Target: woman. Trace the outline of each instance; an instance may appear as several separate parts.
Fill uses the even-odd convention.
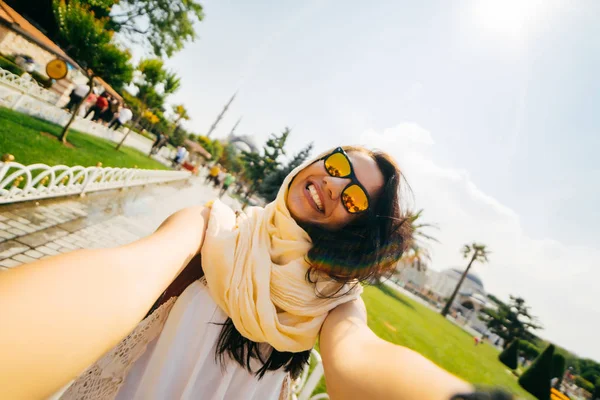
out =
[[[233,212],[217,200],[210,208],[195,207],[182,210],[168,218],[153,235],[118,249],[82,250],[29,264],[0,275],[0,299],[3,327],[0,331],[0,386],[8,397],[38,398],[51,393],[107,353],[68,388],[65,398],[152,398],[277,399],[288,374],[296,375],[302,370],[329,311],[340,305],[323,328],[322,337],[326,376],[333,391],[343,393],[348,372],[338,360],[346,350],[345,333],[368,346],[382,340],[364,337],[364,318],[354,318],[360,307],[360,281],[389,272],[402,253],[411,235],[399,208],[400,171],[387,154],[356,147],[343,147],[332,151],[292,171],[286,179],[276,200],[264,208],[252,208],[237,219]],[[423,364],[429,377],[436,378],[440,388],[427,391],[429,398],[449,398],[451,394],[471,390],[468,385],[429,363]],[[152,304],[172,281],[153,313],[135,328]],[[411,384],[407,382],[401,390],[411,398]],[[373,352],[391,351],[377,344]],[[390,362],[380,358],[383,368]],[[183,291],[177,300],[170,297]],[[347,323],[360,329],[348,329]]]

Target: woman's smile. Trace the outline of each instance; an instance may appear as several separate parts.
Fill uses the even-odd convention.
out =
[[[312,181],[310,181],[305,189],[305,195],[309,203],[318,211],[325,214],[324,199],[321,188],[317,184]]]

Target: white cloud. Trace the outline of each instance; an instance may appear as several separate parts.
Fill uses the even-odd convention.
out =
[[[459,250],[463,244],[474,241],[485,243],[492,252],[489,265],[476,265],[474,271],[481,275],[487,290],[504,298],[511,294],[523,296],[546,329],[539,334],[582,355],[600,360],[600,343],[595,339],[600,331],[600,311],[595,307],[598,303],[597,284],[600,280],[600,268],[595,268],[600,258],[600,251],[588,247],[569,245],[547,238],[531,238],[524,231],[517,213],[494,198],[481,191],[471,179],[467,171],[452,167],[443,166],[436,163],[430,151],[434,143],[431,133],[416,123],[405,122],[381,132],[370,130],[360,136],[360,142],[386,150],[397,159],[413,190],[415,207],[425,209],[424,218],[439,225],[439,232],[432,232],[442,243],[432,245],[433,255],[433,268],[438,270],[466,264],[460,257]]]

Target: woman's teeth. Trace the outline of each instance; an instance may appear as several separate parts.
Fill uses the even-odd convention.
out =
[[[318,211],[323,211],[323,207],[319,196],[317,191],[313,184],[309,184],[307,187],[311,195],[313,200],[317,206],[317,208],[320,210]]]

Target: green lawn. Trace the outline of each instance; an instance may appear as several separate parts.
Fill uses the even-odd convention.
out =
[[[44,136],[40,132],[46,132],[58,137],[61,131],[61,126],[0,107],[0,154],[10,153],[15,156],[15,161],[25,165],[36,163],[55,165],[61,164],[71,166],[75,165],[94,166],[101,161],[104,167],[132,167],[136,166],[143,169],[168,169],[167,167],[150,158],[145,154],[135,149],[124,146],[119,152],[114,149],[116,144],[110,141],[73,130],[69,133],[68,140],[75,148],[65,146],[56,139]]]
[[[475,346],[472,336],[437,313],[387,287],[366,287],[363,295],[368,311],[368,325],[380,337],[390,342],[405,346],[418,352],[450,372],[476,385],[500,387],[522,398],[535,399],[517,385],[517,378],[507,372],[507,368],[497,360],[498,351],[487,343]],[[319,393],[325,390],[324,381],[318,387]]]

